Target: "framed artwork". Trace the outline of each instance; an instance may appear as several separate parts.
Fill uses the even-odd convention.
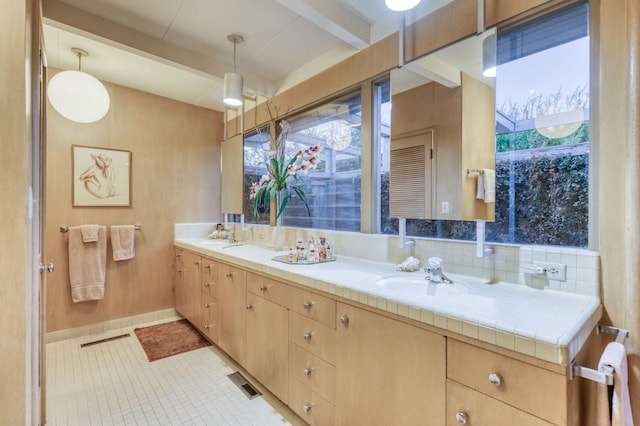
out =
[[[72,145],[72,203],[73,207],[88,206],[114,207],[123,206],[131,206],[131,174],[132,156],[131,151]]]

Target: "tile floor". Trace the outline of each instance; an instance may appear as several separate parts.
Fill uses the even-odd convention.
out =
[[[249,400],[226,376],[236,370],[232,361],[214,347],[204,348],[149,363],[133,331],[132,327],[47,344],[47,426],[124,425],[246,425],[274,426],[300,424],[280,403],[268,394]],[[128,337],[81,348],[80,344],[130,332]],[[164,321],[139,325],[145,326]]]

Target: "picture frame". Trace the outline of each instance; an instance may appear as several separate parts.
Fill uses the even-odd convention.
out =
[[[108,148],[72,145],[72,207],[131,207],[131,183],[132,155],[131,151]]]

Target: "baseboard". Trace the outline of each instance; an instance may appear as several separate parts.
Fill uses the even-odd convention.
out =
[[[134,326],[146,323],[181,317],[173,308],[164,310],[156,311],[129,317],[121,318],[83,326],[47,333],[46,338],[47,343],[55,342],[83,336],[101,333],[108,331]]]

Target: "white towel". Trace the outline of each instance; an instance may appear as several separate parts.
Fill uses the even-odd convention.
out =
[[[96,224],[91,224],[89,225],[81,225],[82,239],[83,243],[98,242],[98,234],[99,226]]]
[[[611,426],[633,426],[633,420],[628,385],[627,355],[626,350],[623,344],[616,342],[612,342],[607,345],[600,359],[598,367],[600,369],[606,366],[611,366],[614,370],[614,387],[613,396],[611,404]],[[606,385],[600,385],[598,391],[598,396],[599,402],[606,400],[607,404],[599,404],[599,406],[608,406],[608,389]],[[608,421],[608,408],[605,414]],[[599,418],[605,413],[599,412]],[[605,424],[604,421],[599,424]]]
[[[113,261],[119,261],[132,259],[135,255],[134,236],[134,232],[135,230],[134,225],[122,225],[118,226],[111,226],[111,243],[113,254]]]
[[[495,202],[495,171],[491,169],[482,169],[482,173],[478,176],[477,187],[477,194],[475,198],[484,200],[485,203],[491,203]]]
[[[102,226],[98,226],[97,241],[93,243],[84,243],[82,239],[82,234],[81,227],[69,227],[69,269],[71,293],[72,299],[74,303],[85,301],[104,299],[104,289],[106,265],[106,227]]]

